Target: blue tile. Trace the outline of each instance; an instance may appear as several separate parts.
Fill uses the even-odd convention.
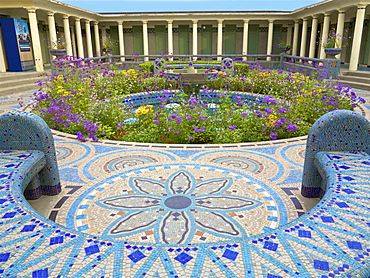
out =
[[[300,237],[309,238],[313,237],[311,235],[311,232],[310,231],[302,230],[298,230],[298,236]]]
[[[128,258],[134,262],[135,263],[146,257],[141,251],[138,250],[134,252],[129,255],[128,254]]]
[[[281,276],[271,274],[267,274],[267,278],[284,278]]]
[[[81,225],[83,226],[79,226],[76,228],[80,231],[88,230],[89,229],[88,225]]]
[[[0,254],[0,262],[6,262],[9,258],[11,253],[4,253]]]
[[[49,245],[53,245],[62,243],[64,242],[64,238],[63,236],[60,236],[56,237],[50,238],[50,242]]]
[[[336,205],[341,208],[346,208],[350,206],[346,203],[344,202],[337,202]]]
[[[193,257],[183,252],[182,253],[175,257],[174,259],[185,265],[188,262],[192,259],[193,259]]]
[[[86,219],[86,217],[87,219],[86,214],[82,215],[77,215],[76,218],[78,220]]]
[[[100,252],[99,246],[97,245],[94,245],[84,248],[85,250],[85,252],[87,256],[93,254]]]
[[[2,218],[13,218],[16,214],[18,212],[8,212],[7,214],[6,212]]]
[[[352,194],[356,193],[356,192],[350,189],[343,189],[342,191],[348,194]]]
[[[30,232],[34,230],[36,226],[37,225],[27,225],[23,226],[23,229],[19,232]]]
[[[278,221],[278,217],[269,215],[267,218],[268,222],[269,221],[277,222]]]
[[[49,277],[48,272],[48,268],[46,268],[46,269],[34,271],[32,273],[32,278],[44,278]]]
[[[223,254],[222,257],[224,257],[230,260],[235,261],[235,260],[237,257],[239,253],[235,251],[229,250],[231,249],[226,249]]]
[[[334,219],[330,216],[321,216],[322,221],[326,223],[335,223]]]
[[[329,271],[329,263],[325,261],[314,260],[314,268],[317,269],[322,270]]]
[[[363,250],[363,248],[360,242],[354,241],[347,241],[347,244],[350,249],[361,250]]]
[[[275,206],[267,206],[267,210],[270,211],[276,211],[277,209],[277,207]]]
[[[278,244],[273,242],[268,241],[267,240],[264,244],[263,248],[266,249],[273,251],[276,251],[278,247]]]

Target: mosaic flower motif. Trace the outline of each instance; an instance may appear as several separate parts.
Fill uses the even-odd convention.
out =
[[[185,244],[190,242],[197,230],[228,239],[246,236],[242,226],[229,215],[230,213],[255,208],[263,203],[246,197],[230,195],[225,193],[232,185],[232,178],[219,178],[202,181],[196,181],[192,174],[184,170],[173,173],[165,182],[144,178],[138,178],[134,177],[129,180],[129,184],[134,193],[106,198],[96,202],[101,207],[120,211],[121,217],[115,221],[104,230],[104,235],[114,237],[122,237],[148,231],[153,228],[156,242],[170,244]]]

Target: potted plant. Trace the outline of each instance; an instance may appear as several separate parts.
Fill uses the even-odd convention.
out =
[[[277,49],[278,48],[283,52],[281,53],[285,53],[291,49],[291,45],[289,45],[284,41],[280,39],[277,45]]]
[[[336,59],[336,55],[340,54],[342,50],[343,49],[340,47],[344,45],[341,43],[344,38],[344,37],[339,34],[336,33],[334,29],[332,29],[329,33],[327,38],[322,44],[322,45],[327,56],[327,58],[332,59]]]
[[[51,43],[50,47],[50,53],[54,56],[66,56],[66,48],[65,43],[60,41],[61,40],[57,40],[57,41]]]
[[[108,54],[112,52],[114,45],[115,44],[113,40],[110,39],[110,37],[105,38],[102,42],[102,50],[104,54]]]

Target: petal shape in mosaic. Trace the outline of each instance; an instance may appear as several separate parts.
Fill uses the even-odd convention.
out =
[[[109,198],[105,199],[99,202],[97,202],[98,204],[101,202],[101,204],[106,206],[110,208],[121,210],[128,209],[146,209],[156,207],[158,207],[161,201],[161,199],[157,197],[146,196],[144,195],[127,195],[125,196]]]
[[[131,178],[129,183],[132,188],[139,193],[150,194],[162,196],[167,194],[166,193],[164,185],[156,181],[148,179],[136,178]]]
[[[227,190],[231,185],[232,184],[232,180],[228,178],[219,178],[221,179],[206,180],[208,181],[198,183],[192,193],[192,195],[197,196],[207,195],[212,194],[220,194]]]
[[[105,232],[105,234],[114,236],[117,235],[123,236],[128,233],[136,233],[144,229],[148,229],[155,224],[157,220],[161,213],[155,210],[147,210],[145,211],[141,211],[135,212],[125,215],[121,218],[116,221],[110,226],[109,226]]]
[[[177,172],[171,176],[168,182],[169,189],[172,194],[185,194],[189,193],[190,189],[191,189],[194,182],[193,177],[188,174],[188,173],[184,171],[180,171],[178,172]]]
[[[159,229],[160,237],[161,241],[167,244],[180,244],[185,243],[191,231],[191,222],[188,215],[185,211],[169,211],[164,217],[160,225],[160,231]]]
[[[245,210],[253,208],[262,204],[261,202],[252,199],[227,195],[218,195],[216,196],[206,197],[200,198],[196,198],[196,206],[207,209],[215,210],[228,211],[232,211]]]
[[[224,215],[219,213],[200,210],[196,210],[196,211],[193,215],[195,219],[196,224],[212,233],[212,234],[217,233],[224,236],[230,236],[234,237],[237,236],[241,236],[241,232],[240,232],[238,227],[233,223],[230,218]]]

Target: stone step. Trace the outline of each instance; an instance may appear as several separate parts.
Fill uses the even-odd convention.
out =
[[[341,79],[340,82],[353,88],[354,89],[362,90],[366,91],[370,91],[370,79],[367,83],[363,82],[349,81]]]
[[[358,76],[352,75],[348,76],[344,75],[346,76],[340,76],[338,77],[339,81],[344,83],[350,81],[348,82],[365,83],[370,83],[370,76],[367,78],[362,76]]]
[[[343,73],[342,72],[342,76],[351,76],[362,77],[370,79],[370,71],[347,71]]]
[[[19,93],[35,91],[41,87],[35,82],[42,80],[46,80],[46,76],[39,72],[6,72],[4,73],[0,73],[0,97],[2,97]]]

